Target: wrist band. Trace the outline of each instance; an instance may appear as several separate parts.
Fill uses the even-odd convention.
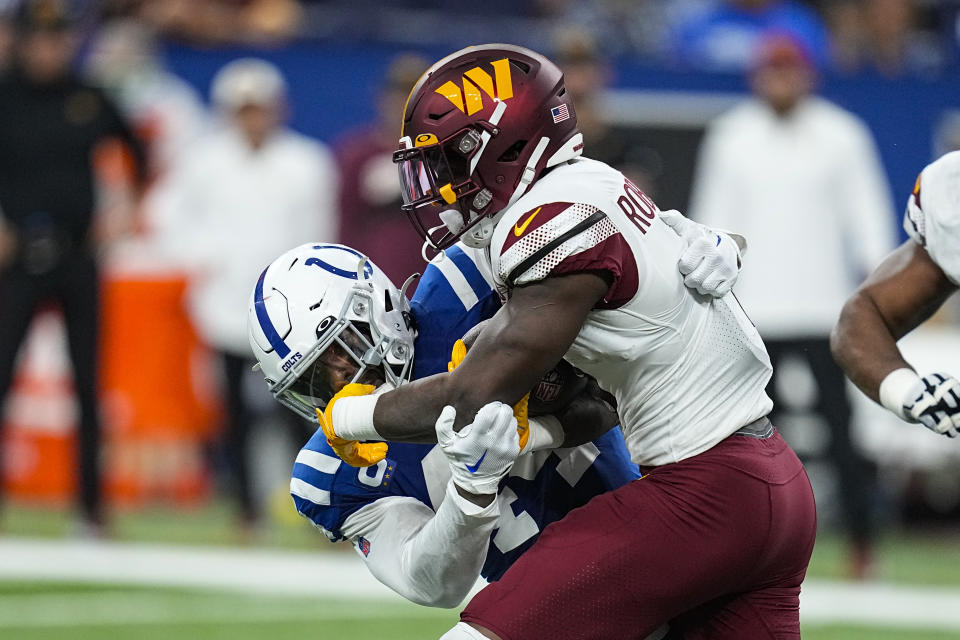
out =
[[[881,383],[879,389],[879,397],[881,405],[905,420],[908,419],[904,411],[904,402],[907,398],[907,395],[920,379],[916,372],[908,368],[901,368],[893,371],[887,375]]]
[[[337,400],[333,407],[333,419],[337,436],[345,439],[362,441],[369,440],[383,440],[377,432],[373,423],[373,416],[375,407],[380,395],[368,395],[341,398]]]
[[[522,453],[559,448],[566,437],[559,419],[551,415],[544,415],[529,419],[529,434],[527,443]]]

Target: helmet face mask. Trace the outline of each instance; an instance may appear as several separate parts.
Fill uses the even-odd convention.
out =
[[[398,164],[404,210],[427,245],[442,250],[460,239],[470,246],[481,247],[488,243],[497,215],[522,196],[546,169],[579,156],[583,146],[574,109],[563,85],[563,74],[551,61],[533,51],[513,45],[493,44],[466,48],[443,59],[426,72],[412,90],[405,108],[400,148],[394,155],[394,162]]]
[[[390,365],[386,356],[392,352],[407,350],[403,345],[393,343],[390,338],[379,333],[374,322],[361,322],[347,318],[351,309],[356,315],[372,314],[374,308],[369,291],[358,286],[345,301],[339,317],[330,321],[312,349],[292,367],[280,381],[270,385],[270,391],[283,405],[311,420],[316,418],[315,410],[326,406],[330,399],[347,383],[358,382],[379,386],[385,382],[395,387],[409,380],[412,368],[412,353],[399,365]]]
[[[335,393],[348,383],[357,382],[379,386],[385,383],[395,387],[408,381],[412,373],[414,332],[406,298],[359,253],[339,245],[305,245],[283,255],[268,267],[261,281],[270,273],[270,291],[255,290],[250,312],[251,345],[263,371],[270,391],[280,403],[308,420],[316,420],[316,410],[324,408]],[[274,344],[266,345],[261,330],[268,305],[271,318],[277,325],[288,319],[285,339],[291,344],[282,357]],[[362,257],[359,268],[352,273],[342,267],[346,253]],[[322,263],[326,268],[315,268]]]
[[[435,141],[432,136],[422,135],[409,148],[410,140],[400,140],[403,147],[394,153],[393,160],[398,167],[403,202],[401,206],[420,235],[434,248],[442,249],[451,245],[473,226],[491,201],[490,193],[475,174],[470,173],[483,147],[482,130],[497,132],[495,127],[484,121],[473,127],[464,127],[441,141]],[[444,224],[431,227],[426,217],[439,212]],[[449,219],[448,211],[459,215]]]

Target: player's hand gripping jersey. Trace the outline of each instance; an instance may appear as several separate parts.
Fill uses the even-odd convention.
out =
[[[656,466],[687,459],[708,449],[747,424],[766,415],[773,405],[763,390],[771,374],[770,361],[758,333],[732,294],[721,298],[701,296],[685,287],[676,267],[682,241],[659,219],[657,206],[619,172],[599,162],[581,157],[552,169],[503,214],[494,231],[489,249],[495,284],[502,297],[509,297],[511,288],[565,273],[594,270],[610,272],[614,279],[602,303],[591,312],[565,358],[597,379],[601,387],[615,395],[627,445],[635,463]]]
[[[463,513],[452,518],[472,517],[476,520],[462,534],[489,536],[489,548],[480,574],[488,580],[497,580],[515,559],[533,544],[545,526],[599,494],[638,478],[637,466],[631,463],[619,431],[615,429],[599,439],[580,447],[522,454],[501,484],[496,503],[485,509],[469,504],[449,489],[450,469],[441,449],[434,445],[390,443],[387,458],[373,466],[356,469],[338,459],[319,430],[297,456],[290,487],[297,509],[334,540],[350,539],[375,576],[408,598],[421,603],[454,606],[460,602],[439,602],[424,594],[443,591],[443,586],[426,583],[442,577],[390,575],[397,563],[384,561],[385,557],[402,554],[402,545],[430,522],[445,500],[458,500]],[[493,315],[500,306],[498,296],[471,257],[458,246],[447,249],[445,259],[436,260],[427,267],[411,305],[419,332],[415,347],[414,379],[446,371],[452,345],[470,328]],[[477,548],[461,538],[459,545],[428,550],[437,557],[462,555],[462,549]],[[423,594],[412,590],[419,581]],[[676,273],[676,256],[670,266]],[[463,564],[453,564],[464,574]],[[472,584],[476,572],[466,578]]]

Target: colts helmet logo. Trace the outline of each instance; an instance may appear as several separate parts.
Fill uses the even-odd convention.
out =
[[[504,58],[491,62],[494,72],[494,77],[480,67],[475,67],[465,72],[462,78],[462,88],[450,80],[436,90],[436,92],[448,99],[461,112],[471,115],[483,109],[483,93],[495,100],[504,101],[513,97],[511,74],[508,58]]]

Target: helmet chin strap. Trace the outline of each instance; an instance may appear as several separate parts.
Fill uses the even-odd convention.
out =
[[[430,240],[430,238],[434,232],[444,228],[449,228],[446,223],[432,227],[427,229],[427,237],[424,241],[421,247],[421,256],[425,262],[431,262],[439,256],[441,260],[445,258],[445,254],[443,251],[439,251],[431,258],[427,256],[428,249],[437,249]]]
[[[549,137],[542,137],[530,157],[524,169],[519,183],[507,204],[498,212],[492,216],[486,217],[477,223],[465,234],[460,238],[463,243],[472,248],[481,249],[489,245],[494,229],[508,208],[514,204],[525,193],[535,177],[535,169],[550,142]],[[458,227],[456,232],[450,225],[445,225],[455,233],[462,227]],[[456,222],[460,222],[460,216],[456,215]],[[442,213],[440,219],[444,219]]]
[[[550,137],[543,136],[540,140],[530,157],[522,173],[519,183],[504,209],[507,209],[523,196],[534,179],[536,174],[535,169],[539,161],[550,142]]]

